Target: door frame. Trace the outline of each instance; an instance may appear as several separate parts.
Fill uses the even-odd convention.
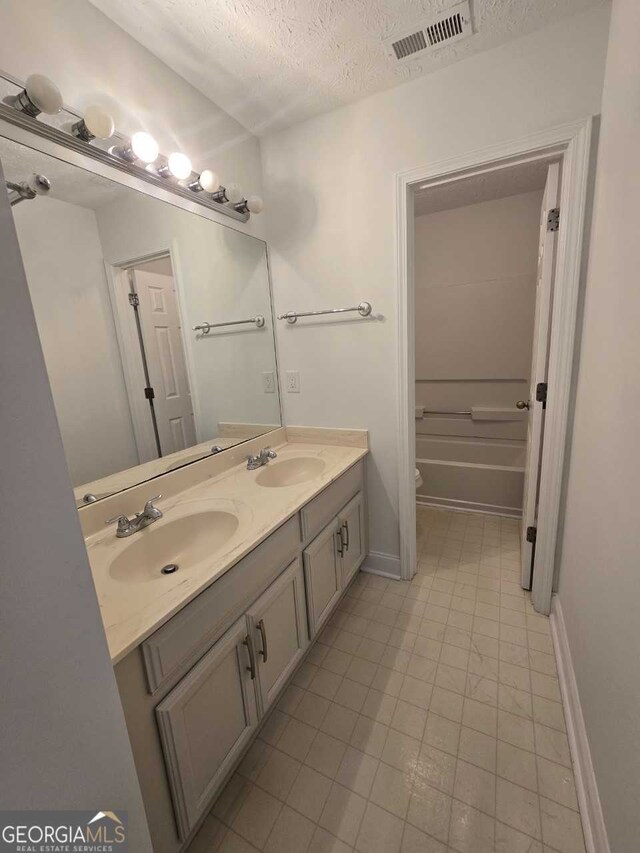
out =
[[[550,390],[545,416],[545,435],[542,454],[535,570],[532,593],[535,611],[548,614],[551,606],[558,522],[562,490],[580,284],[583,270],[583,244],[595,118],[589,118],[396,174],[398,317],[398,418],[399,438],[398,457],[401,578],[410,579],[416,572],[415,425],[415,347],[414,214],[413,195],[417,184],[442,185],[466,177],[536,160],[558,159],[562,165],[562,180],[560,200],[561,222],[558,238],[549,348],[548,382]]]

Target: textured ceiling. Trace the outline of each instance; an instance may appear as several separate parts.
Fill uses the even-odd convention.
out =
[[[544,189],[548,167],[548,161],[533,161],[465,178],[452,182],[416,190],[414,196],[414,215],[426,215],[445,210]]]
[[[424,74],[510,40],[606,0],[471,0],[474,36],[404,65],[386,56],[381,40],[399,33],[429,16],[455,5],[456,0],[135,0],[90,0],[97,7],[155,55],[250,130],[259,134],[289,125]]]

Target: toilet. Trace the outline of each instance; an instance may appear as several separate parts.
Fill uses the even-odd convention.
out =
[[[415,471],[415,477],[416,491],[423,485],[423,481],[419,470],[416,466]]]

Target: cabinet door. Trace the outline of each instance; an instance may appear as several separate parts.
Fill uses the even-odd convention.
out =
[[[255,649],[257,664],[257,676],[256,685],[263,714],[273,704],[282,687],[298,664],[308,644],[303,575],[300,560],[296,559],[256,602],[247,613],[248,629]]]
[[[209,808],[220,785],[256,729],[258,717],[250,670],[251,658],[244,616],[222,637],[190,672],[157,707],[156,711],[172,794],[180,838],[184,839],[202,814]]]
[[[366,554],[364,516],[364,504],[361,492],[357,494],[344,508],[340,513],[338,517],[343,544],[342,567],[342,588],[346,587],[362,563]]]
[[[334,519],[310,544],[303,553],[310,635],[313,638],[330,615],[341,594],[342,586],[342,575],[340,561],[340,554],[343,549],[338,520]]]

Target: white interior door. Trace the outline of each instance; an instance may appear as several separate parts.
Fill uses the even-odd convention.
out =
[[[196,444],[196,436],[190,388],[182,339],[181,324],[173,276],[137,269],[134,273],[136,291],[139,298],[139,315],[150,381],[154,392],[153,404],[162,452],[163,456]]]
[[[534,554],[534,545],[526,531],[536,526],[540,465],[544,424],[544,404],[535,400],[538,383],[546,383],[548,364],[548,346],[557,231],[548,226],[549,212],[558,207],[559,199],[560,167],[558,163],[549,165],[541,212],[534,329],[529,395],[529,409],[521,539],[522,586],[527,589],[531,588]]]

